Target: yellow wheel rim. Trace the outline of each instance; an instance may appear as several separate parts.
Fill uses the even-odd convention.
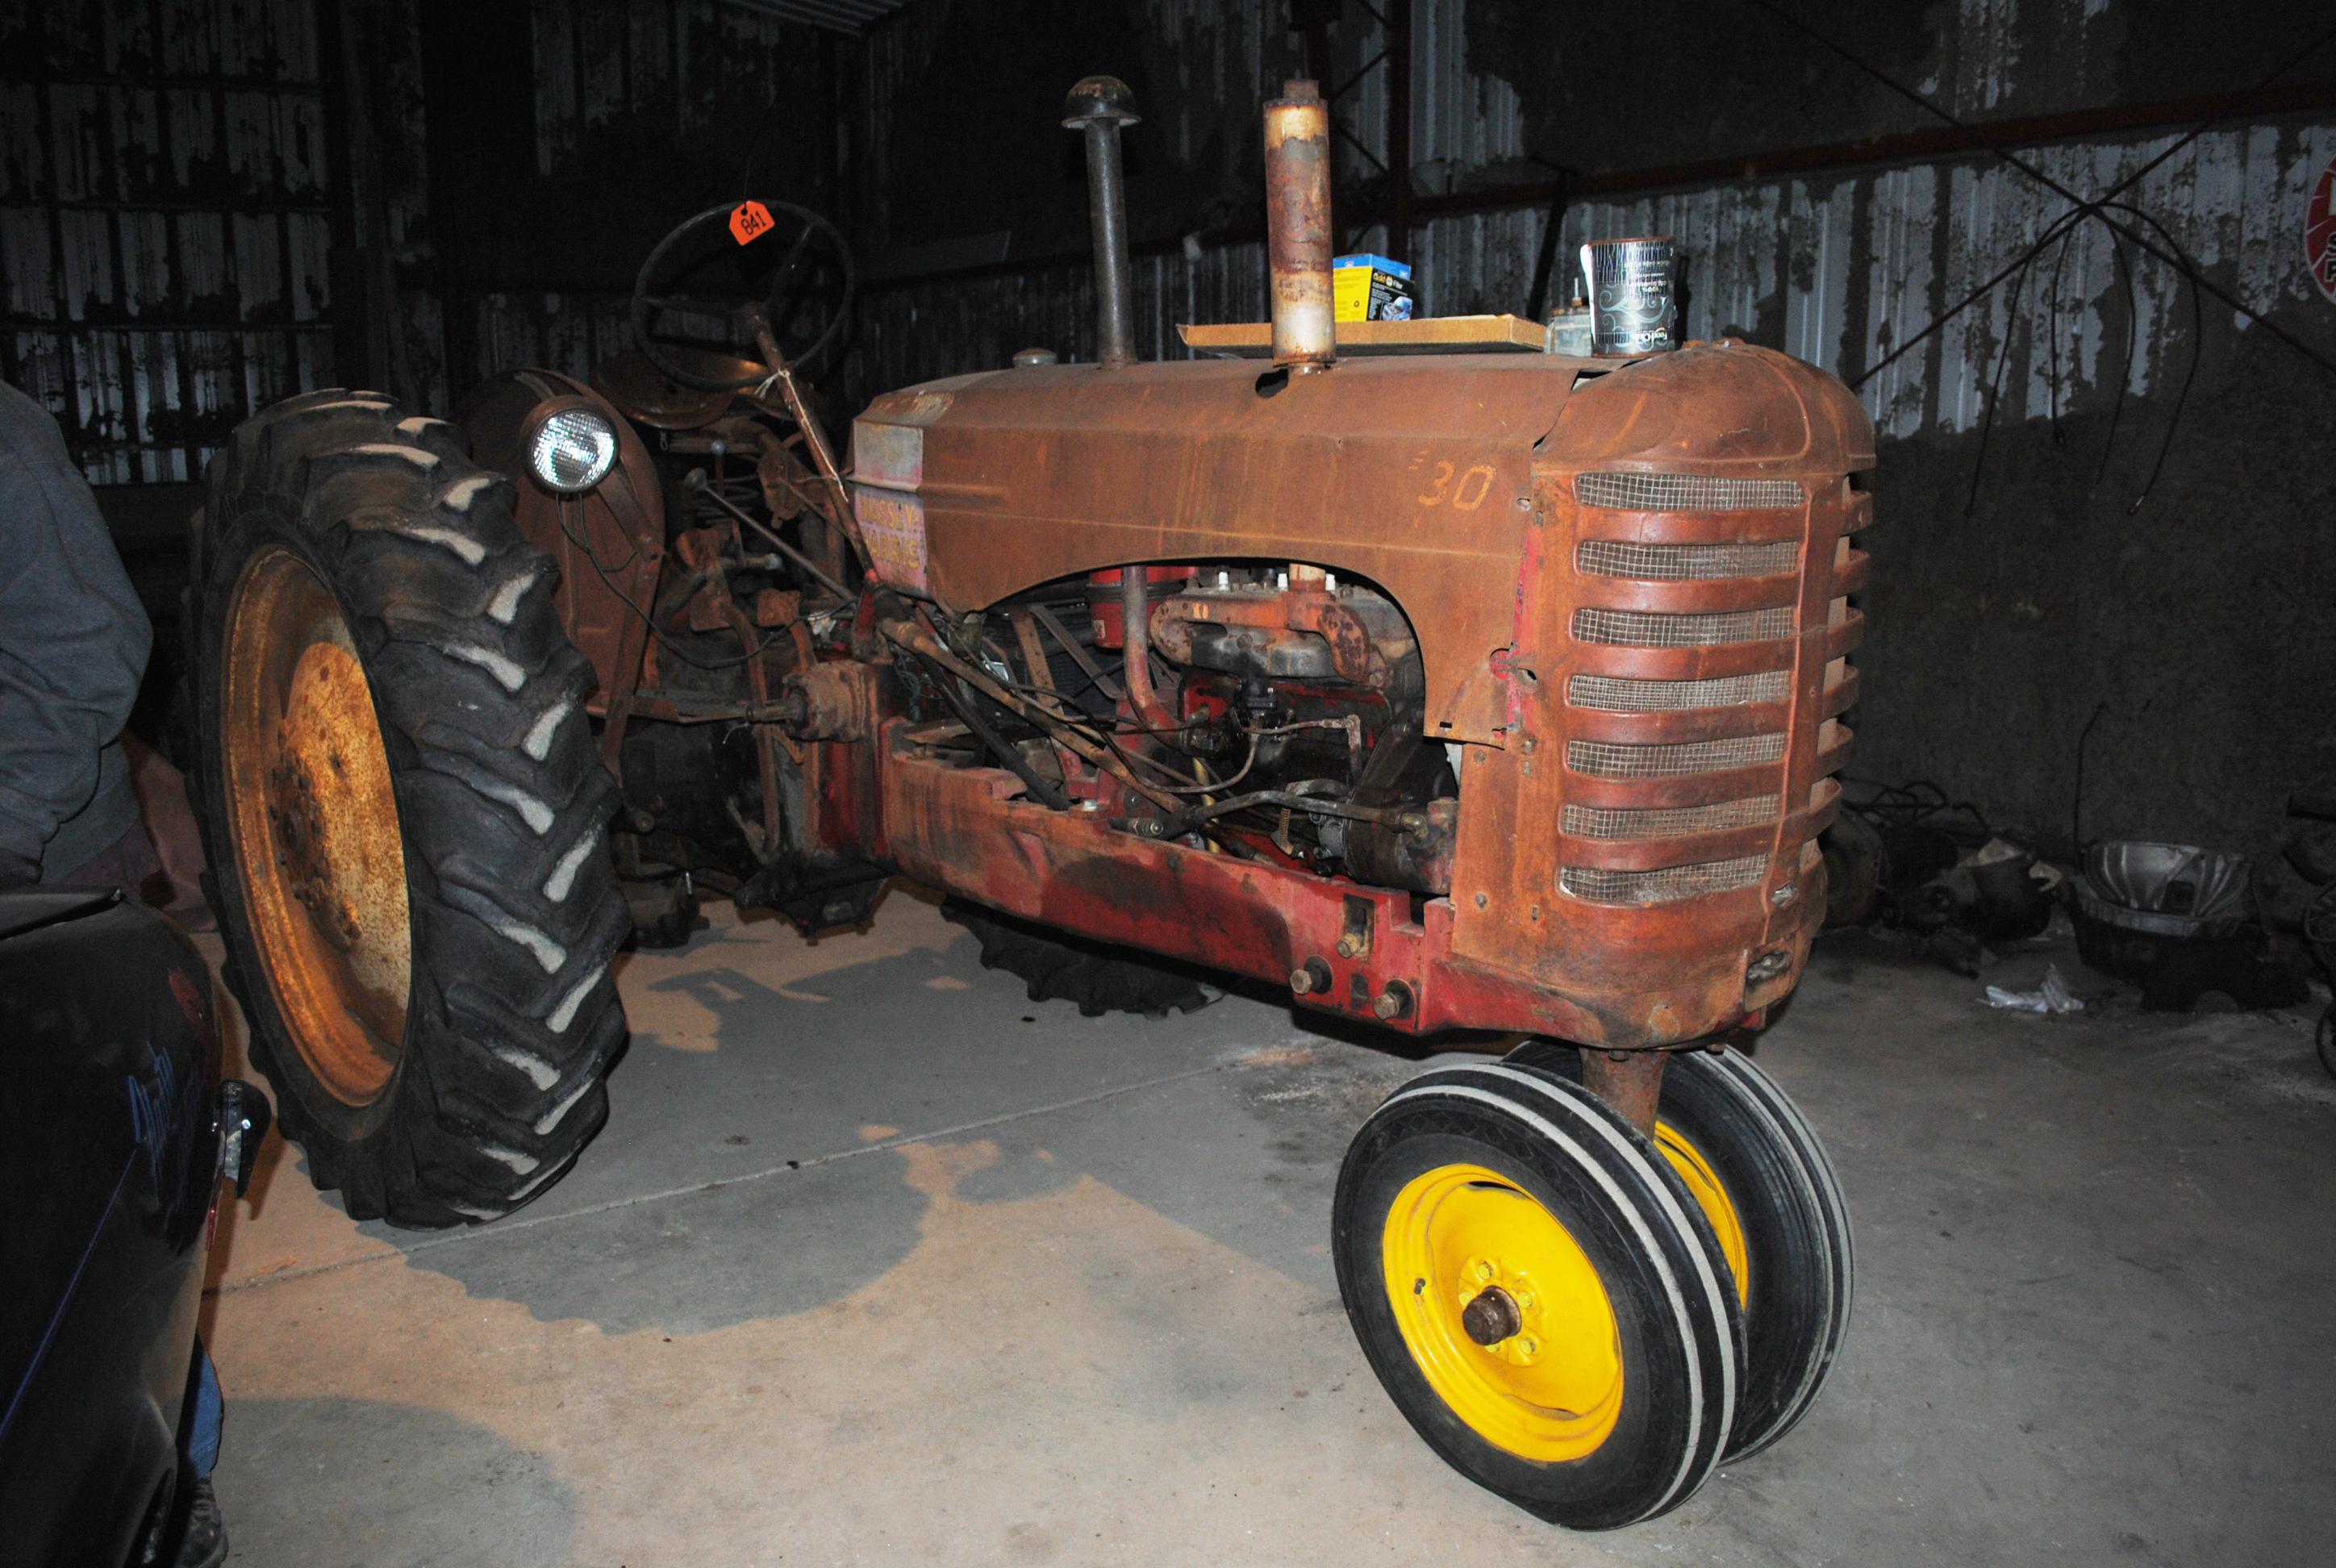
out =
[[[351,1106],[370,1104],[386,1087],[402,1050],[411,978],[409,913],[402,840],[393,784],[367,680],[335,599],[307,564],[279,546],[255,553],[238,581],[226,618],[220,742],[232,842],[253,941],[280,1014],[305,1063],[330,1095]]]
[[[1386,1216],[1382,1249],[1385,1284],[1398,1329],[1432,1389],[1457,1417],[1488,1443],[1532,1461],[1577,1460],[1595,1451],[1614,1429],[1623,1398],[1624,1375],[1617,1317],[1595,1267],[1561,1221],[1508,1178],[1480,1165],[1457,1164],[1429,1170],[1406,1184]]]
[[[1698,1202],[1717,1237],[1733,1275],[1740,1306],[1748,1306],[1748,1256],[1742,1222],[1735,1204],[1715,1171],[1693,1144],[1669,1124],[1657,1123],[1656,1143]]]

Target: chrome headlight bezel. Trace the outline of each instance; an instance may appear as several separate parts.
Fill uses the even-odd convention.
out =
[[[526,465],[533,481],[545,491],[565,497],[583,495],[602,483],[616,466],[620,448],[618,431],[608,416],[590,403],[580,399],[561,399],[539,410],[529,424],[524,446]]]

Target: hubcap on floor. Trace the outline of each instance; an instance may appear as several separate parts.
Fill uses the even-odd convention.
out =
[[[1458,1163],[1426,1172],[1405,1185],[1386,1216],[1382,1250],[1385,1281],[1397,1327],[1427,1382],[1447,1407],[1487,1442],[1528,1459],[1547,1462],[1578,1459],[1596,1450],[1612,1431],[1621,1410],[1624,1379],[1619,1329],[1608,1294],[1587,1254],[1557,1217],[1506,1177],[1483,1166]]]
[[[410,930],[404,856],[394,794],[368,683],[337,604],[315,571],[287,550],[269,546],[248,561],[233,593],[225,628],[221,745],[234,850],[251,930],[269,987],[303,1060],[330,1094],[351,1106],[369,1104],[386,1087],[402,1049],[411,976]]]

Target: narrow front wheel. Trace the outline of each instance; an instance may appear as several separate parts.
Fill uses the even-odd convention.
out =
[[[1397,1091],[1364,1124],[1344,1161],[1335,1204],[1334,1249],[1342,1297],[1372,1369],[1422,1438],[1460,1472],[1544,1519],[1576,1529],[1614,1528],[1660,1514],[1690,1496],[1718,1462],[1733,1426],[1742,1350],[1742,1319],[1727,1262],[1704,1212],[1660,1151],[1585,1089],[1549,1074],[1490,1062],[1435,1072]]]
[[[1814,1130],[1779,1086],[1740,1051],[1675,1053],[1666,1066],[1657,1113],[1656,1144],[1696,1199],[1727,1258],[1745,1319],[1746,1360],[1735,1427],[1724,1457],[1732,1462],[1765,1449],[1784,1436],[1812,1407],[1836,1358],[1847,1329],[1854,1289],[1854,1251],[1848,1211],[1832,1164]],[[1580,1054],[1572,1047],[1537,1040],[1509,1055],[1508,1064],[1580,1082]]]

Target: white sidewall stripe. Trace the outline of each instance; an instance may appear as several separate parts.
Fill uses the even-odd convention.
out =
[[[1833,1246],[1824,1208],[1825,1199],[1812,1179],[1799,1141],[1776,1115],[1767,1100],[1747,1078],[1731,1069],[1734,1065],[1703,1052],[1701,1062],[1674,1065],[1672,1070],[1701,1073],[1766,1129],[1765,1135],[1777,1150],[1786,1155],[1802,1198],[1820,1226],[1819,1244],[1825,1255],[1819,1271],[1823,1293],[1822,1310],[1828,1334],[1827,1354],[1809,1359],[1791,1394],[1779,1404],[1777,1420],[1787,1421],[1811,1399],[1829,1360],[1830,1347],[1835,1339],[1842,1309],[1837,1291]],[[1758,1437],[1764,1444],[1770,1433],[1762,1433]]]

